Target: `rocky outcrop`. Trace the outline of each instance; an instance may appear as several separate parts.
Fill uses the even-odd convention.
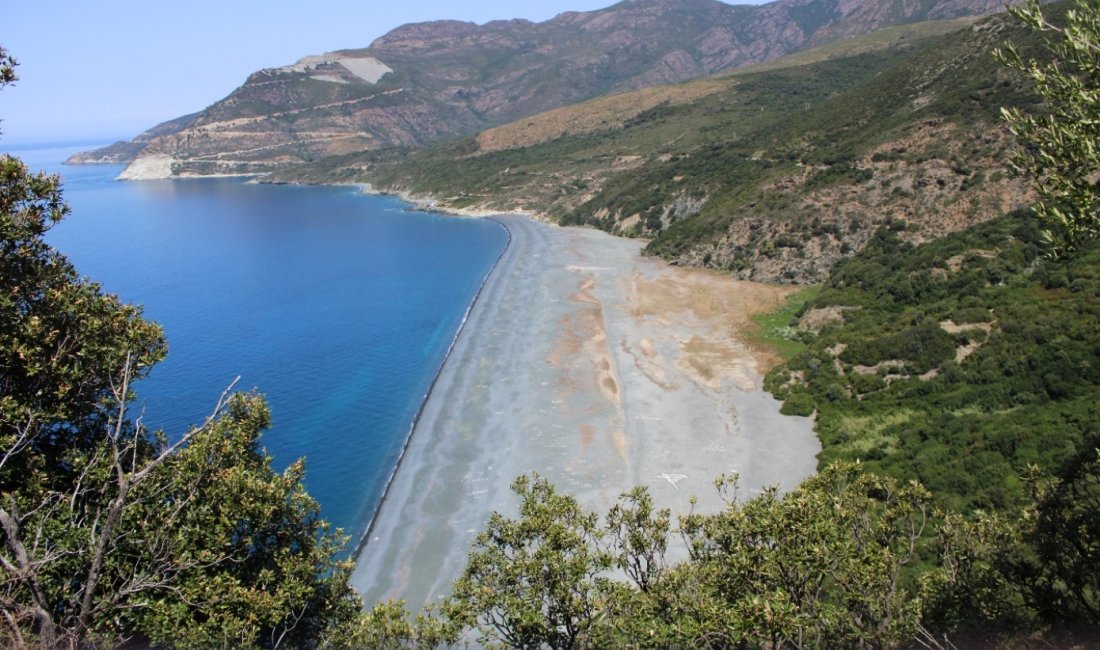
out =
[[[400,26],[365,48],[309,57],[289,66],[257,72],[229,96],[182,123],[162,126],[158,135],[80,156],[81,161],[172,157],[171,174],[260,173],[321,158],[365,150],[415,146],[444,137],[471,134],[485,128],[613,92],[677,82],[778,57],[797,50],[900,23],[1000,10],[1003,0],[782,0],[761,6],[732,6],[716,0],[625,0],[609,8],[590,12],[566,12],[546,22],[494,21],[483,25],[454,21],[440,21]]]
[[[173,175],[172,168],[176,161],[169,156],[158,154],[151,154],[142,156],[129,165],[119,176],[119,180],[144,180],[166,178]]]

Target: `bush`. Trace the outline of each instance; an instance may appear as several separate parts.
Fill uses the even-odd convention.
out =
[[[795,392],[790,394],[784,402],[780,412],[785,415],[802,416],[812,416],[816,409],[815,402],[812,396],[805,392]]]

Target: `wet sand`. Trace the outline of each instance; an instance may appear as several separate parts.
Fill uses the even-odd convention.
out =
[[[404,599],[413,610],[444,596],[464,566],[470,543],[494,510],[514,517],[516,502],[508,487],[516,476],[537,471],[589,509],[604,514],[620,494],[637,485],[648,486],[658,506],[687,513],[690,496],[698,496],[697,511],[715,511],[723,507],[712,482],[721,473],[739,472],[746,497],[771,484],[790,489],[815,471],[819,446],[809,419],[780,416],[778,403],[761,390],[762,374],[770,359],[739,341],[750,314],[775,307],[791,289],[733,281],[719,274],[679,269],[638,255],[642,243],[587,229],[559,228],[516,216],[499,217],[512,234],[511,244],[490,276],[424,408],[402,462],[357,561],[352,580],[368,605],[387,598]]]

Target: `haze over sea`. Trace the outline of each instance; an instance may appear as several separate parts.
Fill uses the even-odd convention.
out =
[[[273,414],[273,426],[260,440],[280,470],[299,457],[307,457],[307,486],[327,519],[359,539],[378,503],[412,423],[478,289],[508,240],[505,229],[491,220],[459,219],[411,211],[395,198],[362,195],[356,188],[254,185],[239,179],[116,182],[121,166],[65,166],[58,164],[76,149],[58,148],[13,151],[33,169],[61,173],[72,214],[51,231],[46,240],[71,259],[78,270],[127,302],[144,305],[146,317],[164,326],[170,353],[136,389],[146,425],[176,435],[207,417],[223,390],[239,375],[238,389],[257,389],[266,395]]]

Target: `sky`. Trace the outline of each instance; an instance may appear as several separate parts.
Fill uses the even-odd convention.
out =
[[[564,11],[589,11],[614,4],[614,0],[479,0],[472,2],[433,0],[330,0],[323,3],[277,0],[191,0],[187,3],[147,0],[5,0],[0,25],[0,45],[17,59],[19,82],[0,90],[0,147],[53,142],[107,142],[130,138],[157,123],[202,109],[229,94],[256,70],[290,64],[307,55],[367,46],[379,36],[404,23],[439,19],[457,19],[481,23],[497,19],[522,18],[543,22]],[[764,0],[740,0],[737,4],[760,4]]]

